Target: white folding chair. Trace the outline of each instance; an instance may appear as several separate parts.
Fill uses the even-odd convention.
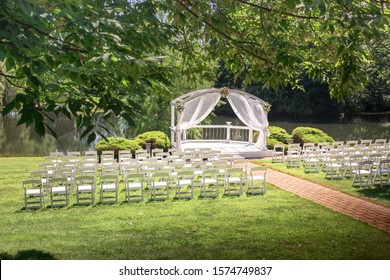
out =
[[[103,152],[102,150],[101,156],[106,156],[104,157],[108,158],[114,159],[114,151],[112,150],[104,150]]]
[[[96,176],[97,169],[96,166],[91,166],[87,167],[82,167],[77,170],[79,175],[81,176],[88,175],[92,176]]]
[[[46,185],[42,184],[42,183],[41,179],[28,179],[22,181],[23,188],[24,192],[24,201],[25,209],[35,209],[37,208],[42,209],[44,204],[44,200]]]
[[[328,179],[342,179],[344,175],[343,168],[344,164],[343,166],[344,156],[342,155],[334,154],[330,154],[327,158],[324,164],[325,166],[325,173],[326,171],[325,178]]]
[[[276,144],[273,149],[272,156],[272,162],[275,163],[280,162],[278,163],[283,163],[285,160],[285,148],[284,144]]]
[[[105,203],[118,203],[119,182],[119,180],[118,175],[101,175],[100,180],[100,201],[102,204]]]
[[[150,190],[151,188],[151,199],[154,200],[165,200],[169,199],[170,176],[169,172],[163,171],[165,172],[157,172],[152,175],[150,179],[151,179]]]
[[[57,177],[66,177],[72,189],[75,184],[75,182],[76,170],[71,168],[61,168],[56,170],[54,176]]]
[[[385,159],[387,160],[381,160],[377,169],[376,170],[375,174],[374,181],[375,182],[379,180],[381,188],[382,187],[386,185],[390,185],[389,178],[390,180],[390,159]]]
[[[257,194],[265,194],[266,190],[266,178],[267,168],[263,166],[254,166],[256,167],[251,167],[251,169],[249,175],[249,183],[247,189],[247,193],[252,195]]]
[[[348,156],[344,159],[343,166],[343,170],[344,172],[343,177],[351,177],[353,176],[353,172],[355,171],[357,167],[359,162],[363,160],[363,155],[359,154],[353,154]]]
[[[129,203],[132,202],[140,202],[144,200],[144,174],[140,173],[129,173],[124,177],[125,191],[126,195],[126,199]]]
[[[68,207],[70,198],[71,191],[71,187],[67,177],[56,177],[54,178],[50,178],[48,182],[49,186],[50,199],[52,208],[57,206],[61,207],[62,206]]]
[[[304,168],[304,172],[310,173],[311,172],[319,172],[321,168],[321,152],[318,148],[313,146],[312,149],[313,150],[306,150],[304,154],[303,155],[303,160],[302,158]]]
[[[49,191],[48,185],[48,181],[50,177],[47,172],[46,170],[33,170],[29,173],[31,174],[31,179],[37,179],[41,180],[41,183],[44,188],[44,191],[47,195],[48,189]]]
[[[132,152],[129,150],[119,150],[118,153],[118,160],[119,164],[123,159],[127,158],[125,159],[132,159]]]
[[[76,201],[77,205],[88,204],[94,205],[95,201],[96,183],[96,177],[93,175],[85,175],[81,176],[76,176],[75,180],[76,188]]]
[[[114,175],[118,176],[119,174],[119,170],[117,166],[113,166],[109,165],[107,166],[102,166],[101,175]]]
[[[199,161],[197,162],[193,162],[191,165],[191,170],[193,171],[194,175],[194,181],[193,183],[194,187],[202,187],[202,179],[204,170],[207,168],[207,163],[203,161]]]
[[[105,157],[101,158],[101,166],[102,168],[107,167],[117,167],[118,165],[117,161],[115,159],[111,158],[103,158]]]
[[[156,149],[152,149],[152,153],[153,157],[156,157],[156,154],[164,153],[164,150],[160,148],[154,148]]]
[[[354,173],[354,177],[352,183],[352,187],[356,186],[363,187],[372,186],[373,184],[373,174],[372,170],[374,161],[367,160],[366,161],[362,161],[358,163],[358,165],[356,169],[353,173]]]
[[[96,156],[97,158],[97,151],[85,151],[84,156]]]
[[[201,196],[205,198],[210,197],[215,198],[219,196],[219,178],[220,174],[219,169],[210,168],[204,170],[202,176],[202,183]]]
[[[244,184],[244,180],[243,169],[241,168],[227,168],[225,178],[225,192],[223,192],[229,196],[240,196],[242,193],[243,186]]]
[[[300,150],[299,144],[297,144],[298,146],[292,146],[295,144],[290,144],[287,153],[287,158],[286,156],[287,166],[289,168],[296,167],[300,167],[301,159],[301,148]]]
[[[177,172],[176,194],[177,199],[184,198],[191,199],[193,198],[194,188],[194,172],[190,170],[182,170]]]
[[[177,176],[178,172],[182,170],[186,170],[185,165],[185,163],[180,161],[181,162],[170,162],[168,170],[170,174],[170,187],[172,187],[176,186],[177,180]]]

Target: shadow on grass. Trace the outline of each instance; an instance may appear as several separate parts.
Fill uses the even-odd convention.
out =
[[[8,253],[4,252],[0,252],[0,260],[55,260],[56,258],[50,253],[38,250],[32,249],[30,250],[24,250],[18,251],[16,255],[12,255]]]
[[[390,200],[390,188],[387,186],[383,186],[385,187],[374,187],[360,188],[362,189],[357,188],[357,192],[362,195],[370,198],[377,199]]]

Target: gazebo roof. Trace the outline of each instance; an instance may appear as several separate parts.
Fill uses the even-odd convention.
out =
[[[197,97],[204,95],[211,94],[217,92],[221,93],[224,90],[228,90],[229,93],[235,93],[243,95],[251,99],[256,102],[258,102],[263,105],[266,103],[266,102],[256,96],[253,95],[243,91],[235,89],[231,89],[223,88],[222,89],[216,88],[211,88],[209,89],[205,89],[193,91],[183,95],[173,100],[169,103],[173,106],[177,103],[180,102],[184,104]]]

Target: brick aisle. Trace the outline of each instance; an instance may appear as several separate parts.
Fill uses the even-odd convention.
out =
[[[332,189],[283,173],[267,168],[267,182],[280,188],[317,203],[331,209],[367,223],[385,231],[390,232],[390,208],[373,203],[341,192],[336,190]],[[250,163],[250,167],[256,164]]]

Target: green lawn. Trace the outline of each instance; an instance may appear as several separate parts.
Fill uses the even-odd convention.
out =
[[[131,205],[124,203],[117,205],[74,206],[74,196],[72,197],[71,206],[67,208],[24,211],[21,180],[27,177],[30,170],[37,168],[41,158],[0,158],[0,188],[1,192],[0,207],[0,258],[7,259],[45,258],[64,259],[390,259],[390,234],[308,201],[270,185],[265,196],[220,197],[216,199],[198,199],[177,201],[173,199],[163,202],[145,202]],[[120,192],[120,199],[124,200],[124,191]]]
[[[330,180],[325,178],[325,172],[313,173],[305,173],[303,167],[295,168],[287,168],[285,163],[272,163],[270,159],[264,159],[260,160],[255,160],[251,162],[267,166],[275,170],[296,176],[328,187],[333,188],[345,193],[364,199],[368,200],[390,207],[390,186],[379,187],[379,183],[376,183],[374,187],[365,187],[361,188],[357,187],[352,187],[352,178],[346,177],[343,179],[334,179]]]

